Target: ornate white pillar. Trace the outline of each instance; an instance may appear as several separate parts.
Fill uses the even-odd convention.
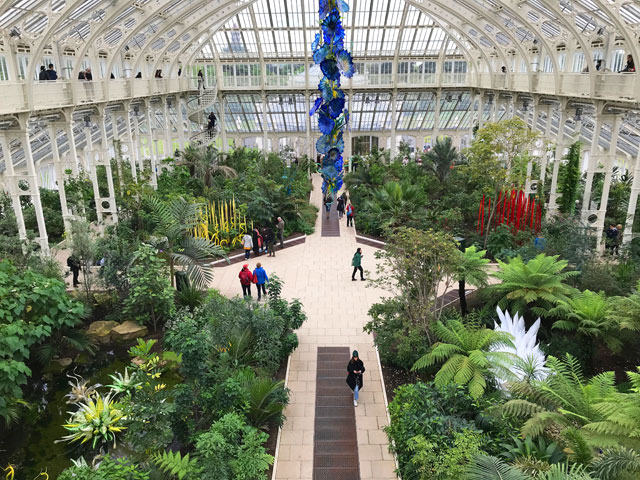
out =
[[[111,111],[110,115],[110,119],[112,127],[112,143],[114,151],[114,158],[116,165],[120,190],[124,190],[124,181],[122,173],[121,165],[121,161],[122,145],[120,141],[117,121],[118,115],[115,111]],[[108,158],[108,146],[105,142],[104,148],[106,157]],[[105,118],[106,121],[106,115]]]
[[[221,131],[222,151],[227,153],[228,149],[228,143],[226,129],[226,112],[225,99],[221,92],[218,91],[220,110],[220,123]],[[264,125],[263,128],[266,129],[266,125]]]
[[[66,196],[65,183],[66,176],[65,172],[66,168],[60,157],[57,142],[57,137],[58,125],[54,124],[48,124],[48,131],[51,145],[58,190],[61,206],[62,215],[64,224],[64,228],[67,235],[71,236],[71,221],[74,217],[69,212],[67,200]]]
[[[128,157],[133,181],[136,183],[138,182],[137,175],[137,170],[136,168],[138,153],[137,149],[134,143],[133,134],[133,129],[131,124],[130,113],[130,102],[125,100],[124,105],[124,111],[122,116],[126,130],[126,135],[128,147]]]
[[[623,232],[623,245],[627,245],[633,240],[633,227],[638,200],[638,196],[640,195],[640,148],[635,160],[633,178],[626,219],[625,226]]]
[[[594,115],[595,125],[593,133],[589,158],[587,169],[582,208],[582,214],[581,219],[584,224],[587,224],[588,217],[593,213],[591,207],[591,192],[593,184],[593,179],[598,163],[599,154],[598,141],[600,137],[603,123],[604,123],[604,116],[602,112],[603,105],[596,105],[596,111]]]
[[[184,151],[186,145],[185,132],[184,120],[183,115],[183,106],[185,106],[185,102],[184,98],[180,96],[178,99],[177,108],[177,118],[178,124],[177,126],[179,138],[180,148],[181,151]]]
[[[434,121],[432,134],[431,145],[435,145],[438,135],[439,137],[440,126],[439,122],[441,110],[442,96],[442,90],[438,89],[435,95]]]
[[[76,147],[74,130],[73,129],[73,120],[70,114],[68,120],[64,126],[65,132],[67,139],[69,148],[70,164],[73,176],[78,176],[79,172],[79,168],[78,153]]]
[[[21,119],[21,123],[23,128],[19,133],[24,153],[24,156],[27,169],[27,175],[26,179],[29,184],[29,192],[35,211],[39,234],[38,241],[41,247],[41,251],[43,255],[50,255],[48,241],[48,237],[42,207],[34,160],[30,143],[30,136],[27,127],[27,123],[28,119]]]
[[[12,202],[12,205],[16,219],[18,230],[19,239],[22,241],[27,241],[26,229],[21,205],[19,192],[18,179],[15,175],[10,147],[10,143],[11,139],[8,135],[8,131],[0,132],[0,146],[2,149],[6,172],[5,176]]]
[[[391,121],[390,144],[390,161],[393,161],[397,154],[397,138],[396,134],[397,120],[397,102],[396,104],[397,97],[397,93],[393,92],[391,95]]]
[[[154,126],[154,113],[149,99],[145,99],[146,118],[148,131],[147,142],[149,150],[150,155],[151,169],[151,173],[150,177],[151,181],[151,184],[154,189],[157,188],[156,154],[156,150],[154,150],[155,145]]]
[[[98,182],[94,148],[91,133],[91,127],[85,124],[85,137],[86,141],[85,152],[85,168],[89,173],[93,188],[94,198],[96,209],[97,220],[99,225],[102,225],[103,221],[102,206],[100,199],[99,186]]]
[[[483,128],[484,122],[484,93],[480,93],[477,95],[478,101],[478,128]]]
[[[266,153],[269,148],[268,137],[268,113],[267,108],[268,110],[267,96],[263,93],[261,97],[262,105],[262,115],[263,137],[263,149]]]
[[[557,200],[559,196],[558,191],[558,180],[559,170],[564,154],[565,145],[564,134],[565,126],[568,116],[567,101],[561,101],[559,106],[558,115],[559,113],[558,130],[554,154],[552,179],[548,207],[549,214],[555,214],[558,210]]]
[[[107,212],[110,213],[113,223],[117,223],[118,219],[114,185],[112,175],[113,175],[108,148],[108,142],[106,126],[105,106],[98,106],[99,112],[97,121],[101,136],[101,144],[102,148],[98,151],[98,155],[99,159],[96,165],[100,164],[105,167],[108,190],[108,199],[101,198],[101,202],[103,207],[103,212]],[[108,202],[108,208],[106,205],[104,202]]]

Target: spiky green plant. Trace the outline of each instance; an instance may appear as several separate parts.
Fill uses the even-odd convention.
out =
[[[392,228],[409,224],[417,218],[424,214],[424,208],[426,198],[422,190],[416,186],[408,183],[388,182],[379,189],[375,191],[371,199],[366,202],[366,208],[376,217],[379,224],[384,228]]]
[[[181,480],[188,478],[192,475],[197,475],[200,469],[198,468],[196,459],[192,458],[189,453],[182,456],[180,452],[170,452],[165,452],[153,454],[151,458],[156,465],[164,472],[177,477]]]
[[[618,322],[621,328],[635,331],[640,330],[640,281],[639,281],[634,292],[627,296],[612,297],[610,300],[608,315],[611,319]]]
[[[623,478],[638,478],[640,475],[640,453],[631,449],[623,447],[615,447],[617,448],[607,449],[593,462],[592,467],[594,473],[597,478],[603,480],[615,480]]]
[[[135,389],[143,383],[137,382],[135,375],[130,375],[126,366],[123,374],[117,371],[114,375],[109,375],[113,382],[113,383],[106,386],[109,388],[116,394],[124,394],[130,396]]]
[[[435,144],[429,152],[423,156],[424,168],[434,174],[441,184],[445,183],[446,179],[451,172],[452,168],[459,159],[459,153],[453,145],[451,137],[437,138]]]
[[[265,429],[272,425],[281,426],[284,422],[284,417],[283,412],[287,402],[288,393],[284,386],[284,381],[276,381],[266,377],[244,377],[242,384],[248,393],[248,399],[249,407],[247,412],[247,416],[250,424],[255,427],[261,429]]]
[[[434,334],[441,340],[433,345],[429,352],[416,361],[411,370],[421,370],[436,364],[444,363],[435,376],[435,384],[440,387],[452,383],[467,385],[471,397],[478,398],[483,395],[487,387],[487,379],[493,378],[495,372],[499,372],[502,378],[514,378],[510,368],[514,361],[514,356],[504,352],[490,351],[491,347],[502,345],[513,346],[511,336],[505,333],[472,325],[466,325],[457,320],[449,320],[446,325],[440,322],[436,322],[432,329]]]
[[[181,198],[166,202],[156,196],[149,196],[147,200],[155,225],[153,233],[156,239],[155,246],[161,250],[169,263],[172,286],[175,286],[175,265],[186,267],[187,274],[193,283],[201,288],[207,288],[213,278],[213,268],[210,262],[213,257],[222,257],[228,259],[223,249],[206,238],[195,238],[191,233],[198,221],[198,213],[203,206],[196,203],[191,203]]]
[[[72,413],[67,423],[62,426],[72,433],[55,442],[67,441],[71,443],[78,442],[82,444],[90,442],[94,449],[99,445],[107,445],[111,442],[115,449],[117,434],[126,429],[123,423],[126,419],[126,415],[120,407],[113,399],[112,393],[105,396],[99,394],[78,403],[78,410]]]
[[[584,376],[579,362],[569,354],[562,360],[550,356],[546,362],[550,372],[549,376],[542,381],[522,382],[514,382],[509,385],[513,398],[504,404],[503,410],[508,414],[527,419],[520,430],[522,435],[536,437],[553,423],[564,427],[583,426],[588,423],[601,420],[603,416],[596,410],[596,405],[608,398],[616,391],[614,372],[605,372],[587,380]]]
[[[562,260],[558,260],[558,256],[548,256],[540,254],[526,263],[520,256],[511,258],[507,263],[498,260],[499,270],[492,275],[501,282],[489,287],[491,291],[500,297],[498,304],[503,309],[507,308],[512,312],[516,311],[523,314],[529,310],[539,315],[545,313],[562,300],[566,300],[574,289],[564,282],[579,273],[574,271],[564,271],[569,262]]]
[[[553,464],[549,470],[543,472],[539,472],[534,476],[529,475],[516,467],[508,464],[496,457],[485,455],[478,455],[471,462],[464,480],[595,480],[582,466],[569,466],[565,463]]]
[[[620,328],[617,320],[608,315],[609,304],[603,291],[598,293],[588,290],[576,293],[565,299],[560,299],[558,305],[548,311],[548,315],[559,318],[554,323],[552,328],[575,332],[589,339],[605,342],[608,348],[614,352],[618,352],[623,344],[620,338]]]

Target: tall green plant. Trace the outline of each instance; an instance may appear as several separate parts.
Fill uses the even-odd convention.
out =
[[[489,277],[487,266],[490,260],[485,258],[486,250],[480,250],[479,252],[475,246],[465,248],[464,252],[459,252],[458,257],[459,257],[454,278],[459,284],[459,297],[461,312],[463,316],[467,314],[466,289],[466,284],[472,285],[481,288],[487,286]]]
[[[436,176],[441,184],[444,184],[454,165],[459,159],[459,153],[453,145],[451,137],[446,136],[437,138],[434,146],[424,157],[423,162],[425,168]]]
[[[581,146],[580,142],[576,142],[570,146],[569,151],[566,157],[567,163],[564,177],[560,186],[559,190],[562,195],[559,200],[559,211],[569,215],[573,215],[578,194],[578,187],[581,174],[580,167],[580,160]]]
[[[502,345],[513,346],[511,335],[485,328],[470,327],[457,320],[450,320],[445,324],[438,322],[433,326],[433,332],[441,341],[434,344],[430,352],[418,359],[411,370],[421,370],[436,364],[444,363],[435,377],[435,385],[440,387],[453,383],[467,386],[470,394],[473,398],[478,398],[483,395],[487,387],[487,381],[493,378],[495,371],[499,372],[501,378],[509,378],[514,376],[509,367],[514,363],[513,356],[507,353],[491,351],[491,347],[498,347]]]
[[[380,189],[375,191],[371,200],[367,201],[365,206],[376,219],[377,223],[383,228],[392,228],[413,223],[415,225],[415,220],[424,217],[425,212],[424,209],[426,198],[423,193],[417,186],[405,183],[392,182],[388,182]]]
[[[207,288],[213,278],[213,268],[210,263],[213,257],[220,256],[228,260],[223,249],[206,238],[194,238],[192,234],[193,229],[197,222],[197,215],[202,205],[189,202],[181,198],[166,202],[155,196],[151,196],[147,200],[151,208],[155,226],[153,233],[157,239],[157,246],[162,250],[168,261],[172,286],[175,286],[175,269],[176,265],[184,266],[191,281],[201,288]]]

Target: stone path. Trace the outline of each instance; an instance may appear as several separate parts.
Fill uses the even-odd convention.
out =
[[[287,387],[291,390],[291,401],[285,412],[287,420],[283,428],[277,457],[276,480],[312,480],[313,474],[314,435],[317,353],[317,346],[342,346],[358,350],[361,358],[365,364],[364,385],[356,412],[356,419],[360,474],[361,480],[396,480],[394,458],[388,451],[388,440],[382,428],[388,424],[381,381],[381,374],[371,336],[361,330],[368,320],[367,313],[371,305],[388,293],[378,289],[367,287],[365,282],[351,280],[351,258],[359,246],[363,251],[363,268],[373,274],[376,270],[374,254],[375,248],[364,245],[356,245],[354,228],[346,228],[346,218],[340,219],[340,237],[321,237],[321,213],[319,213],[314,234],[309,236],[304,244],[287,249],[273,258],[262,256],[248,261],[252,270],[259,260],[269,275],[276,274],[284,281],[283,296],[287,298],[300,298],[309,319],[298,332],[300,345],[291,357]],[[239,266],[233,265],[216,269],[212,287],[229,296],[240,295],[242,291],[238,278]],[[311,199],[316,206],[322,207],[321,177],[314,175],[314,188]]]

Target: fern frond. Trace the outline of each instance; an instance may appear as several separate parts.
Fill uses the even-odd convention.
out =
[[[188,453],[183,457],[180,452],[173,452],[164,452],[152,455],[153,462],[164,472],[178,477],[179,480],[187,479],[191,475],[197,474],[197,463],[195,459],[191,458]]]

